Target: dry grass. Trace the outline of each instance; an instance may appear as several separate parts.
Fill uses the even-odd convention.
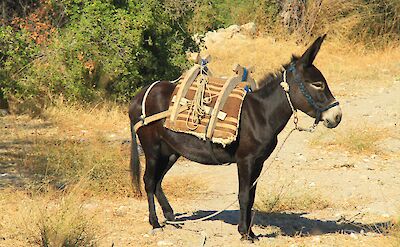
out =
[[[255,204],[255,208],[260,211],[268,213],[278,212],[293,211],[308,211],[319,210],[324,209],[331,206],[331,203],[322,197],[318,192],[304,188],[296,188],[290,185],[280,186],[275,186],[266,190],[260,191],[259,190]]]
[[[163,189],[168,198],[174,199],[181,198],[188,199],[192,199],[199,198],[206,193],[208,189],[208,185],[202,180],[198,178],[191,176],[185,176],[174,176],[170,178],[166,178],[163,184]]]
[[[12,161],[18,164],[18,171],[23,173],[29,182],[25,184],[26,188],[44,192],[49,188],[65,191],[69,191],[76,184],[83,180],[87,183],[86,195],[126,197],[135,196],[133,192],[129,173],[130,143],[126,141],[130,139],[130,132],[127,128],[129,121],[121,106],[106,106],[100,105],[93,109],[75,106],[65,106],[61,104],[44,111],[47,120],[33,119],[26,116],[17,118],[10,116],[9,121],[13,123],[3,139],[15,144],[15,150],[8,150],[13,152],[19,149],[23,150],[19,156],[18,160]],[[166,193],[173,198],[195,198],[206,191],[207,186],[198,179],[190,179],[184,176],[167,177],[164,186]],[[141,156],[142,169],[144,172],[145,160]],[[10,153],[9,156],[15,156],[15,153]]]
[[[58,140],[53,138],[49,139],[40,139],[35,141],[32,145],[32,151],[27,154],[24,161],[24,166],[25,170],[31,178],[36,188],[40,187],[47,188],[48,183],[56,188],[61,189],[66,189],[83,179],[88,180],[90,189],[94,193],[100,193],[106,195],[115,194],[127,196],[132,195],[129,172],[129,153],[128,149],[129,145],[124,145],[112,143],[93,138],[85,140]]]
[[[347,151],[353,154],[359,155],[366,154],[382,154],[385,152],[376,144],[380,141],[383,140],[389,136],[389,131],[386,129],[380,129],[375,127],[369,126],[362,127],[347,127],[331,130],[326,130],[322,131],[319,135],[317,135],[311,140],[310,145],[324,148],[325,149]]]
[[[58,189],[67,190],[73,185],[83,179],[87,180],[92,193],[101,193],[106,195],[115,194],[127,196],[132,195],[129,173],[129,151],[130,145],[125,140],[129,140],[128,123],[127,118],[120,106],[112,105],[99,105],[89,108],[67,105],[60,104],[45,110],[44,115],[47,120],[41,121],[26,119],[24,125],[15,124],[15,134],[13,142],[19,142],[26,139],[31,141],[25,147],[25,155],[20,162],[26,176],[30,178],[35,189],[42,188],[46,189],[49,184]]]
[[[2,243],[6,246],[25,246],[29,245],[50,246],[95,246],[97,241],[96,236],[96,227],[90,218],[84,211],[82,207],[84,199],[79,195],[83,193],[62,193],[53,191],[46,194],[27,194],[23,192],[13,191],[3,191],[1,198],[0,210],[2,210],[0,227],[3,239]]]
[[[50,120],[56,127],[59,130],[58,135],[70,137],[105,137],[114,134],[124,135],[129,138],[129,120],[127,112],[128,110],[128,105],[122,105],[111,102],[107,102],[99,103],[95,105],[85,106],[67,103],[59,100],[57,104],[46,109],[43,114],[44,118]]]

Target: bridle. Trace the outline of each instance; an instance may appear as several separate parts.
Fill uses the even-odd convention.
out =
[[[306,99],[309,105],[313,108],[316,113],[315,121],[311,127],[306,129],[307,128],[302,128],[298,126],[298,121],[297,110],[293,105],[290,98],[289,91],[289,85],[287,81],[287,71],[292,72],[294,75],[296,68],[295,70],[295,66],[292,62],[288,69],[284,68],[283,73],[283,80],[281,83],[281,85],[284,90],[290,106],[293,112],[294,116],[294,120],[295,128],[300,131],[304,131],[313,132],[320,121],[322,116],[322,113],[340,104],[338,103],[340,102],[336,101],[328,106],[322,107],[318,106],[315,101],[312,97],[309,92],[306,88],[303,81],[295,78],[294,83],[298,84],[300,90],[303,95]]]

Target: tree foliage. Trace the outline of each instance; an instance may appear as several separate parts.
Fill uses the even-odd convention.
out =
[[[9,25],[3,25],[0,30],[1,40],[8,45],[1,45],[2,90],[5,94],[20,98],[39,97],[51,102],[55,98],[61,96],[68,100],[91,101],[100,97],[109,97],[122,101],[129,100],[140,87],[157,79],[175,79],[187,65],[186,56],[186,51],[197,49],[189,33],[185,30],[186,26],[178,23],[164,8],[161,2],[156,0],[136,1],[96,0],[92,1],[76,0],[64,0],[55,4],[50,1],[43,1],[42,5],[34,12],[47,13],[53,12],[52,16],[56,16],[68,20],[59,28],[52,20],[57,18],[42,17],[36,13],[25,18],[14,18]],[[62,9],[62,13],[57,13]]]

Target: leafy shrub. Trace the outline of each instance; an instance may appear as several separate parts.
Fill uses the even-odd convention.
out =
[[[197,49],[188,32],[163,8],[162,1],[153,0],[149,1],[121,1],[99,0],[93,1],[65,0],[60,2],[65,6],[65,16],[70,21],[57,31],[53,33],[47,44],[40,46],[37,37],[28,32],[23,38],[24,43],[20,44],[11,38],[13,34],[23,32],[23,29],[7,27],[1,29],[1,35],[9,37],[10,43],[18,45],[25,52],[30,54],[9,54],[11,60],[19,59],[24,61],[7,62],[10,66],[5,67],[2,76],[2,90],[6,95],[16,97],[23,101],[32,97],[44,100],[51,103],[54,99],[61,96],[69,101],[92,101],[97,99],[101,96],[107,96],[120,101],[125,101],[131,98],[140,87],[158,79],[175,79],[187,65],[186,51]],[[36,54],[25,48],[30,47],[41,52],[40,58],[36,59],[31,54]],[[27,66],[22,72],[12,80],[13,70]],[[15,48],[7,48],[6,53],[14,52]],[[18,22],[25,24],[23,19]]]
[[[189,27],[192,32],[203,32],[216,29],[234,24],[244,24],[250,22],[255,22],[263,29],[268,32],[274,29],[278,20],[278,16],[280,9],[280,1],[274,0],[258,0],[254,1],[232,0],[214,0],[210,1],[197,1],[193,10],[193,16],[189,21]]]
[[[24,30],[16,31],[9,26],[0,26],[0,99],[4,101],[7,95],[24,96],[31,96],[36,95],[36,89],[33,87],[26,87],[24,80],[24,73],[30,65],[31,61],[37,59],[39,54],[39,49],[32,39],[30,39],[29,34]]]

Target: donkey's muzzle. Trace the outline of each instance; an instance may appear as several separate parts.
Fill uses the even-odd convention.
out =
[[[342,117],[342,113],[341,109],[339,105],[335,105],[337,106],[333,107],[322,113],[322,119],[325,126],[325,127],[330,128],[335,128],[341,121]]]

